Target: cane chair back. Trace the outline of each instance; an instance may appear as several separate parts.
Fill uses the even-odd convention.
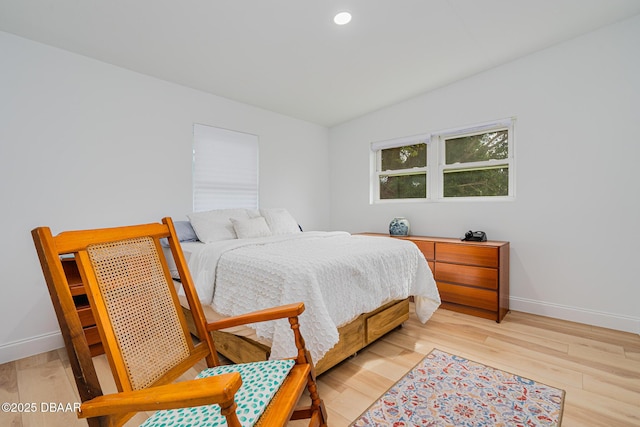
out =
[[[95,276],[95,284],[98,288],[98,292],[92,291],[92,306],[104,308],[108,315],[108,322],[101,325],[108,343],[115,342],[122,357],[120,369],[124,369],[125,378],[118,378],[127,383],[120,388],[124,390],[138,390],[152,386],[173,368],[189,357],[193,347],[189,345],[190,339],[181,320],[175,304],[175,291],[167,283],[160,259],[152,238],[148,237],[137,238],[88,246],[87,251]],[[94,278],[87,278],[87,283],[94,283]],[[99,296],[103,298],[99,301],[95,301]]]

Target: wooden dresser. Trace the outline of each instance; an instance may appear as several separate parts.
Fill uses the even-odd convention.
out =
[[[104,350],[101,341],[86,292],[74,257],[65,257],[61,259],[63,267],[71,292],[84,332],[92,356],[103,354]]]
[[[466,242],[459,239],[416,236],[402,237],[393,237],[413,241],[425,256],[434,275],[444,308],[493,320],[500,322],[509,310],[509,255],[510,247],[509,242],[498,241],[476,242]],[[365,233],[372,235],[383,235],[385,234]]]

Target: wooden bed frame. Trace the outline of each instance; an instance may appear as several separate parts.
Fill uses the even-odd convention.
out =
[[[361,315],[350,323],[338,329],[339,333],[339,342],[320,360],[315,363],[316,373],[318,375],[326,371],[357,352],[395,328],[399,326],[409,318],[409,299],[391,301],[376,310]],[[270,354],[270,347],[245,337],[241,337],[227,332],[213,331],[212,335],[218,352],[235,363],[244,363],[262,360],[267,360]],[[195,326],[189,309],[183,307],[191,333],[197,337]]]

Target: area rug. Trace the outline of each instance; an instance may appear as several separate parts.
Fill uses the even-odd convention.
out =
[[[564,391],[442,351],[434,348],[426,357],[350,425],[354,427],[369,426],[446,426],[465,427],[488,426],[521,426],[525,427],[542,426],[560,426],[564,402]]]

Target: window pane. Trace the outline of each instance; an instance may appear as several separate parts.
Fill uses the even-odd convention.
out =
[[[500,166],[500,167],[484,169],[451,171],[446,171],[444,175],[444,197],[477,197],[508,196],[508,166]]]
[[[485,161],[493,159],[504,159],[508,158],[508,130],[500,130],[482,134],[450,139],[445,140],[445,150],[446,164],[464,163],[473,162]]]
[[[422,174],[393,176],[389,175],[384,175],[380,176],[380,199],[398,199],[421,198],[426,198],[426,173],[420,173]]]
[[[381,150],[381,171],[407,169],[417,167],[426,167],[427,163],[427,144],[422,143],[402,147],[398,147]]]

